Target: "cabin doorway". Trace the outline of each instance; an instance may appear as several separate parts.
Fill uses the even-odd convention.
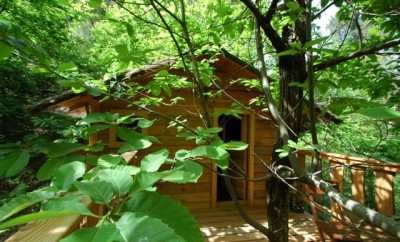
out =
[[[220,138],[225,142],[234,141],[240,141],[248,143],[247,130],[248,123],[247,119],[248,117],[244,115],[239,118],[231,115],[220,115],[218,118],[218,126],[223,129],[219,134]],[[247,174],[247,163],[248,153],[246,149],[242,151],[229,151],[231,159],[229,163],[229,168],[226,172],[230,175],[235,177],[239,177],[241,173]],[[224,181],[223,177],[219,176],[217,178],[217,201],[219,202],[232,200],[229,194]],[[241,179],[231,179],[232,183],[237,195],[239,200],[246,200],[246,184],[245,180]]]

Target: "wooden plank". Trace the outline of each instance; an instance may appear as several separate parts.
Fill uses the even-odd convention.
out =
[[[394,213],[394,179],[395,175],[392,173],[382,172],[378,171],[380,172],[375,172],[376,176],[376,184],[375,195],[377,210],[383,214],[387,216],[392,216]]]
[[[5,241],[6,242],[56,242],[58,241],[69,233],[78,228],[82,218],[80,215],[74,215],[72,216],[67,216],[55,218],[50,219],[29,224],[23,227],[17,232]]]
[[[210,188],[211,192],[210,205],[211,208],[215,208],[217,205],[217,178],[218,180],[217,174],[216,172],[212,172],[211,177],[211,184]],[[213,127],[218,127],[218,117],[216,114],[213,119]],[[217,167],[215,163],[216,162],[211,162],[211,170],[216,171],[217,171]],[[215,110],[214,108],[213,112],[215,113],[219,110]]]
[[[338,186],[337,188],[341,193],[343,190],[343,172],[344,170],[342,166],[338,166],[340,167],[333,167],[330,174],[331,176],[331,180],[335,182]],[[342,218],[343,216],[341,207],[336,203],[335,202],[331,202],[331,206],[332,214],[337,217],[341,217]]]
[[[365,200],[364,180],[365,169],[351,169],[352,181],[351,187],[353,199],[361,203],[362,204],[364,204]]]
[[[256,114],[253,113],[249,114],[248,128],[249,126],[248,135],[248,175],[250,179],[254,178],[255,164],[254,144],[255,142],[255,115]],[[254,194],[255,182],[249,181],[248,184],[247,196],[248,202],[251,207],[254,206]]]
[[[95,100],[93,100],[89,102],[89,113],[95,113],[100,111],[100,104]],[[89,140],[89,145],[94,145],[98,140],[98,135],[97,133],[95,134],[90,135]]]

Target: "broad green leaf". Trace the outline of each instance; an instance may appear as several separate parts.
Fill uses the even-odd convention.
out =
[[[175,168],[171,170],[163,171],[162,174],[166,174],[166,176],[163,176],[162,179],[164,181],[176,183],[194,183],[198,181],[198,180],[201,176],[203,172],[203,167],[199,164],[196,162],[190,160],[186,160],[179,165]]]
[[[383,120],[393,120],[400,119],[400,112],[398,112],[394,110],[387,107],[382,106],[380,107],[376,107],[362,108],[357,111],[359,113],[363,115],[374,119]]]
[[[48,211],[69,211],[83,215],[93,216],[93,214],[87,207],[83,202],[85,198],[81,196],[71,195],[67,195],[67,196],[55,198],[50,200],[44,205],[43,210]]]
[[[240,141],[230,141],[230,142],[223,144],[222,147],[223,148],[227,150],[243,150],[247,149],[248,145],[248,144],[245,143]]]
[[[7,44],[2,41],[0,41],[0,61],[7,58],[11,55],[13,48],[9,45]]]
[[[134,242],[141,242],[145,241],[154,242],[184,242],[185,240],[177,234],[168,225],[164,223],[159,219],[148,216],[144,214],[139,213],[125,212],[116,224],[121,234],[125,241]]]
[[[70,155],[70,156],[55,158],[51,158],[46,161],[40,168],[36,175],[37,178],[41,181],[47,180],[51,179],[56,171],[60,166],[69,162],[76,161],[84,162],[86,158],[80,155]]]
[[[126,161],[120,155],[114,154],[107,154],[99,157],[98,161],[98,165],[109,168],[109,167],[113,167],[120,164],[126,164]]]
[[[162,149],[155,152],[149,154],[144,157],[141,161],[141,169],[144,171],[150,172],[154,172],[158,170],[161,166],[167,160],[169,153],[167,149]]]
[[[0,160],[0,177],[11,177],[17,175],[25,168],[29,161],[30,156],[28,151],[23,149],[18,149],[4,156],[4,158]]]
[[[132,165],[124,165],[122,166],[118,166],[118,169],[123,169],[129,174],[132,176],[136,175],[137,174],[141,171],[140,168]]]
[[[216,146],[208,145],[204,145],[206,146],[201,146],[197,147],[191,151],[190,156],[193,157],[204,157],[209,158],[216,161],[218,166],[223,169],[227,168],[229,164],[229,153],[224,149],[220,147]]]
[[[4,222],[5,223],[0,224],[0,230],[4,230],[4,229],[23,224],[33,221],[46,219],[63,216],[73,215],[78,213],[69,210],[67,211],[42,211],[34,213],[23,215],[9,220]]]
[[[122,145],[118,152],[122,153],[134,150],[146,149],[152,145],[152,137],[144,135],[133,130],[128,129],[126,128],[118,127],[117,132],[118,137],[125,141],[126,143]]]
[[[68,154],[84,149],[84,146],[80,144],[75,143],[61,142],[59,143],[53,143],[49,145],[48,146],[47,148],[49,157],[54,158],[67,155]]]
[[[150,173],[142,171],[136,175],[135,179],[135,190],[145,190],[150,188],[164,176],[166,176],[166,175],[159,172],[154,172]]]
[[[79,161],[73,161],[75,162],[68,163],[63,165],[58,168],[54,175],[53,182],[54,185],[59,189],[64,190],[68,190],[71,185],[78,179],[84,175],[86,168],[85,164]]]
[[[132,197],[126,204],[126,210],[144,214],[152,218],[157,218],[163,222],[185,241],[196,242],[204,241],[195,218],[190,213],[188,209],[178,202],[165,195],[162,195],[156,192],[150,192],[142,191],[144,192],[135,193]]]
[[[108,203],[112,200],[113,194],[113,188],[110,183],[103,181],[84,181],[82,182],[78,182],[74,183],[74,186],[76,186],[80,192],[84,194],[89,196],[93,201],[97,203],[104,204]]]
[[[119,231],[114,224],[104,224],[97,227],[86,228],[80,229],[67,236],[67,237],[61,240],[60,242],[122,242],[124,241]]]
[[[12,199],[0,207],[0,222],[19,212],[26,208],[27,208],[37,203],[51,198],[55,196],[55,192],[48,189],[41,189],[36,191],[35,191],[24,194]]]
[[[123,167],[117,167],[119,168],[107,169],[106,169],[99,171],[96,177],[97,180],[104,181],[112,185],[113,190],[116,195],[120,196],[124,195],[129,192],[133,185],[133,181],[131,176],[127,170],[123,169]]]

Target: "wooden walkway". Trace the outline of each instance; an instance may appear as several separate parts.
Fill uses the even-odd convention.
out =
[[[231,203],[224,203],[217,208],[209,209],[198,209],[192,211],[199,223],[206,242],[234,242],[267,241],[266,237],[242,220],[238,213]],[[312,221],[311,216],[306,214],[296,214],[292,213],[289,223],[290,230],[289,234],[291,242],[316,242],[320,241],[316,228]],[[265,225],[266,223],[265,209],[261,208],[249,208],[245,209],[258,221]]]

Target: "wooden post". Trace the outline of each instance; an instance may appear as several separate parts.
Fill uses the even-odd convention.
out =
[[[255,169],[254,168],[254,157],[255,137],[255,116],[254,112],[249,114],[248,131],[248,176],[250,179],[254,178]],[[255,189],[255,185],[254,181],[248,181],[247,197],[249,205],[249,206],[253,207],[254,205],[255,195],[254,193]]]
[[[377,210],[383,214],[387,216],[392,216],[394,213],[394,191],[393,193],[394,180],[395,174],[386,172],[378,171],[375,172],[376,176],[376,186],[375,195]]]
[[[211,187],[210,192],[211,190],[210,198],[211,198],[210,202],[210,206],[211,208],[215,208],[217,205],[217,186],[218,180],[217,173],[215,172],[211,172]],[[209,163],[212,170],[217,171],[217,166],[214,161],[210,161],[210,163]],[[218,127],[218,116],[215,116],[213,119],[213,127]],[[214,108],[213,112],[215,113],[216,110]]]
[[[351,169],[352,185],[351,183],[352,196],[354,200],[360,202],[358,203],[364,204],[365,202],[365,197],[364,182],[364,178],[365,170],[361,168],[357,168],[355,169]]]
[[[338,187],[337,188],[339,192],[343,192],[343,170],[344,172],[343,166],[337,166],[338,164],[334,162],[330,162],[331,167],[332,166],[336,166],[331,169],[331,180],[335,183],[336,183]],[[331,202],[331,206],[332,214],[337,217],[343,217],[343,215],[341,207],[336,203],[332,201]]]

